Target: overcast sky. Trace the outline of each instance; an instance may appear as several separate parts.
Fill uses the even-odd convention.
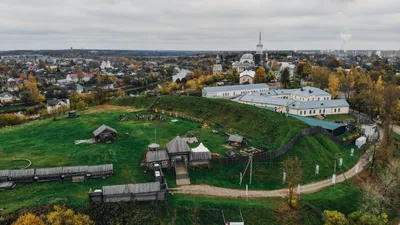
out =
[[[258,40],[258,31],[262,32],[264,48],[269,49],[340,49],[344,40],[349,40],[343,45],[345,49],[400,49],[400,0],[394,0],[63,0],[0,0],[0,50],[27,49],[65,49],[69,48],[147,50],[254,50]]]

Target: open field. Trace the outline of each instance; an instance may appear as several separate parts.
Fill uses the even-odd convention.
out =
[[[141,120],[142,121],[117,121],[120,114],[137,110],[129,107],[107,106],[101,106],[82,112],[80,118],[72,119],[60,116],[56,122],[51,119],[35,121],[12,127],[0,129],[0,169],[16,169],[26,166],[23,162],[11,162],[16,159],[31,159],[34,168],[47,167],[103,164],[110,163],[114,164],[115,176],[104,180],[88,180],[82,183],[63,182],[20,184],[13,190],[2,192],[0,196],[0,208],[4,208],[1,214],[11,212],[22,207],[34,206],[46,204],[66,204],[72,207],[82,207],[87,205],[87,193],[90,188],[99,188],[104,185],[110,185],[151,181],[152,177],[150,173],[145,174],[140,165],[148,144],[154,142],[154,130],[157,129],[157,142],[163,146],[178,134],[182,136],[189,131],[195,132],[206,146],[213,152],[223,153],[227,150],[225,146],[225,139],[222,134],[218,135],[211,134],[210,129],[200,129],[202,124],[180,119],[176,122],[172,122],[170,117],[166,122]],[[185,108],[195,116],[201,115],[224,126],[226,130],[241,132],[243,126],[243,133],[252,140],[251,144],[265,142],[271,148],[285,143],[300,130],[308,126],[299,121],[255,107],[227,102],[228,106],[224,108],[214,108],[214,100],[211,105],[202,105],[209,108],[214,114],[206,114],[195,107],[189,108],[187,101],[194,99],[185,97],[183,106],[175,106],[167,110],[177,109],[184,110]],[[349,168],[358,158],[358,154],[353,158],[345,157],[350,154],[349,148],[341,148],[325,137],[317,135],[300,139],[296,147],[280,158],[269,162],[254,164],[252,189],[273,189],[281,187],[280,161],[288,155],[296,155],[303,159],[303,167],[305,171],[305,183],[331,176],[335,156],[344,155],[344,167]],[[233,188],[239,188],[239,172],[243,170],[244,165],[238,165],[227,167],[217,167],[207,170],[192,170],[190,174],[193,183],[202,183]],[[73,144],[75,140],[87,139],[91,137],[94,130],[103,123],[116,129],[119,133],[120,141],[112,144],[106,144],[100,143],[92,145],[83,144],[78,145]],[[315,163],[320,164],[320,176],[315,178],[314,173]],[[168,182],[172,187],[174,183],[173,172],[168,171]],[[276,131],[272,137],[267,136],[272,128]],[[275,129],[274,123],[283,125]],[[234,121],[241,118],[238,126]],[[244,180],[244,185],[248,180],[248,175]],[[262,122],[253,121],[258,118]]]
[[[73,119],[61,117],[55,122],[50,119],[35,121],[17,126],[0,129],[0,169],[19,169],[26,166],[28,162],[18,161],[14,162],[11,160],[22,159],[30,159],[33,163],[32,168],[85,165],[93,165],[110,163],[114,164],[115,176],[104,180],[88,180],[83,183],[60,182],[27,184],[18,184],[16,189],[0,193],[0,208],[5,207],[10,211],[23,206],[62,202],[68,202],[74,205],[87,204],[87,191],[91,188],[99,188],[104,185],[119,184],[152,181],[151,174],[144,174],[140,164],[143,159],[148,144],[154,142],[154,130],[157,130],[157,142],[163,146],[177,135],[183,135],[190,131],[194,131],[206,145],[214,152],[225,152],[226,150],[223,144],[225,140],[223,136],[212,134],[210,129],[199,129],[200,124],[194,122],[183,120],[173,123],[170,118],[164,122],[157,121],[153,122],[145,120],[118,122],[119,115],[127,111],[100,107],[82,114],[79,118]],[[91,145],[85,144],[75,145],[74,141],[91,137],[94,130],[103,123],[115,128],[119,133],[120,141],[110,144],[100,143]]]
[[[326,116],[325,120],[330,121],[337,121],[348,122],[352,122],[356,121],[356,118],[352,116],[349,114],[338,114],[336,115],[327,115],[327,118]]]

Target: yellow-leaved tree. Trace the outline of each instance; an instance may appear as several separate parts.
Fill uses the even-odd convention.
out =
[[[255,83],[265,83],[266,81],[266,73],[264,68],[262,67],[260,67],[256,70],[255,75],[253,81]]]
[[[52,225],[93,225],[94,223],[87,215],[74,212],[72,209],[67,209],[60,206],[54,206],[54,211],[50,212],[46,216],[47,221]]]
[[[348,220],[346,219],[345,215],[337,211],[331,211],[325,210],[323,213],[323,217],[324,225],[346,225],[348,224]]]
[[[36,79],[31,73],[28,78],[28,83],[27,81],[26,87],[30,94],[30,99],[34,101],[41,101],[45,100],[44,96],[40,95],[39,88],[38,90]]]
[[[335,99],[339,94],[340,81],[338,77],[333,73],[330,73],[328,81],[329,79],[328,88],[329,92],[332,96],[332,99]]]
[[[45,225],[45,224],[41,218],[31,213],[28,213],[18,218],[13,224],[14,225]]]

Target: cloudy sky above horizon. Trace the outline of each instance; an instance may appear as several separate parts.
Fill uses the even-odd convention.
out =
[[[347,49],[400,49],[400,0],[394,0],[246,0],[148,0],[144,1],[130,0],[75,0],[61,1],[39,0],[0,0],[0,50],[29,49],[65,49],[69,48],[147,50],[254,50],[258,40],[258,32],[262,31],[264,48],[269,49],[339,49],[343,46]]]

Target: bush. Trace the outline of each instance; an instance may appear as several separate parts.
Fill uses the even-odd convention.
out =
[[[15,114],[0,114],[0,127],[11,126],[23,123],[26,119],[25,116],[19,116]]]

